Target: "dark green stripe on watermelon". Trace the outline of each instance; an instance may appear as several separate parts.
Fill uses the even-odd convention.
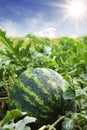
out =
[[[28,69],[21,74],[15,83],[15,86],[11,89],[9,97],[10,106],[11,106],[14,108],[18,108],[23,111],[27,111],[28,112],[30,116],[32,116],[36,117],[39,122],[39,120],[42,121],[47,121],[51,119],[51,117],[54,121],[55,119],[59,114],[63,114],[62,108],[64,104],[63,93],[68,87],[68,83],[66,83],[65,79],[64,81],[61,75],[54,71],[50,69],[46,68],[31,68],[33,69]]]

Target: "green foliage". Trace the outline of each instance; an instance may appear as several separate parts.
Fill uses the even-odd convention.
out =
[[[33,117],[31,117],[27,116],[25,112],[22,112],[16,109],[15,110],[9,111],[8,111],[6,115],[0,123],[0,130],[2,129],[3,130],[14,130],[12,129],[17,130],[31,130],[29,126],[25,126],[28,124],[36,121],[37,120]],[[18,118],[21,117],[19,118],[21,119],[16,122],[15,120]]]
[[[7,38],[6,33],[1,30],[0,31],[0,42],[2,42],[2,44],[0,44],[0,104],[0,118],[4,117],[3,116],[3,106],[5,106],[5,102],[7,101],[9,87],[13,86],[14,82],[14,79],[18,76],[25,70],[30,67],[30,68],[39,67],[50,68],[56,71],[61,74],[70,85],[70,86],[66,93],[64,93],[63,97],[67,100],[71,101],[74,97],[74,99],[77,103],[77,111],[78,112],[69,114],[66,111],[66,118],[64,118],[64,121],[62,127],[63,130],[69,129],[70,130],[86,130],[87,128],[87,123],[86,125],[87,119],[87,36],[84,37],[79,39],[75,39],[66,37],[63,37],[55,41],[56,40],[43,39],[30,35],[28,35],[23,38],[17,38],[12,40],[9,38]],[[25,42],[27,38],[28,38],[28,42]]]

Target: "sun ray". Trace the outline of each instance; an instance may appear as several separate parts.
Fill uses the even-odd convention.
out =
[[[50,4],[61,9],[61,13],[62,11],[64,15],[63,16],[60,20],[56,21],[55,26],[59,27],[61,24],[69,19],[72,19],[70,20],[74,21],[75,28],[76,30],[76,34],[78,34],[78,31],[80,27],[79,24],[80,26],[81,22],[87,21],[85,20],[87,17],[87,0],[66,0],[66,1],[65,5],[64,3],[62,4],[58,4],[57,2],[53,2]]]
[[[56,9],[58,8],[59,12],[62,13],[62,17],[61,18],[59,17],[56,21],[56,22],[54,21],[51,25],[54,27],[59,28],[57,27],[62,26],[60,25],[66,21],[70,20],[71,18],[71,20],[74,24],[76,32],[76,36],[77,35],[80,27],[82,27],[79,25],[83,25],[80,23],[85,23],[83,22],[87,21],[87,0],[65,0],[65,2],[61,3],[63,2],[59,3],[54,1],[47,1],[46,3],[42,3],[48,6],[52,6],[57,8]]]
[[[54,24],[55,27],[58,27],[70,17],[70,14],[68,14],[64,16],[59,20],[59,18]]]

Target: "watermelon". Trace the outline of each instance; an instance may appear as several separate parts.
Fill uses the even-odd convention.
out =
[[[66,109],[72,110],[73,107],[74,109],[74,102],[68,101],[67,103],[63,98],[63,94],[67,89],[69,86],[69,84],[64,80],[62,76],[55,71],[51,69],[47,68],[30,68],[32,69],[28,69],[22,73],[21,74],[15,82],[15,85],[12,87],[11,88],[9,95],[9,105],[11,109],[16,108],[22,111],[26,111],[30,116],[36,117],[38,122],[51,122],[55,120],[58,116],[58,115],[62,115],[64,114]],[[68,106],[70,107],[67,107]]]

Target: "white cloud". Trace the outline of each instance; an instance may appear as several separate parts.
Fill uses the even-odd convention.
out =
[[[75,34],[69,36],[72,38],[76,38],[79,37]]]
[[[15,22],[11,20],[2,20],[2,22],[0,22],[0,28],[6,31],[6,34],[9,36],[23,36],[29,33],[31,33],[38,36],[43,37],[51,37],[49,38],[54,37],[56,37],[56,29],[53,25],[52,21],[49,22],[44,20],[43,13],[37,13],[35,17],[32,18],[26,17],[19,23]]]
[[[40,12],[36,14],[33,18],[27,17],[23,20],[23,24],[24,22],[26,26],[27,24],[27,28],[28,26],[31,31],[32,28],[32,31],[36,29],[38,29],[38,31],[41,27],[46,25],[46,22],[43,17],[43,13],[41,12]]]
[[[7,32],[5,33],[9,36],[21,36],[23,34],[21,33],[20,32],[19,25],[17,23],[13,22],[10,20],[6,20],[0,23],[0,28],[5,31]]]
[[[35,32],[34,34],[41,37],[46,37],[53,38],[57,37],[56,34],[56,28],[52,27],[48,27],[50,28],[46,28],[38,32]]]

